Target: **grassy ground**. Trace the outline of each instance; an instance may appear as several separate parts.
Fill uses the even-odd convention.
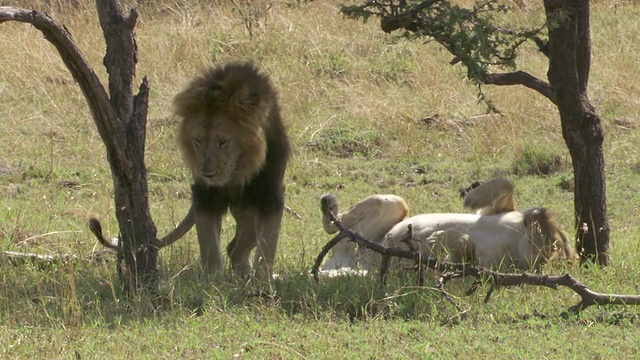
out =
[[[271,75],[278,89],[293,146],[293,159],[286,176],[286,203],[303,217],[285,216],[276,271],[284,276],[273,283],[269,296],[247,296],[254,290],[232,277],[213,285],[200,282],[195,234],[160,253],[162,303],[153,306],[144,300],[121,298],[113,259],[44,266],[0,267],[0,358],[70,358],[355,358],[638,358],[638,310],[618,307],[592,307],[578,317],[564,318],[559,314],[579,300],[571,291],[527,288],[501,289],[484,305],[483,293],[462,297],[468,283],[451,284],[449,289],[466,312],[464,317],[431,288],[417,288],[411,274],[394,274],[384,289],[372,278],[347,277],[314,283],[306,274],[323,244],[331,238],[322,231],[318,202],[322,193],[335,193],[344,206],[373,193],[394,193],[407,198],[413,213],[463,211],[457,190],[473,181],[501,175],[515,180],[520,206],[544,205],[551,208],[564,228],[572,232],[573,194],[562,185],[572,182],[571,163],[560,132],[557,111],[545,98],[519,86],[485,88],[503,114],[487,115],[473,87],[463,80],[464,69],[448,65],[451,58],[434,44],[409,41],[381,33],[375,20],[365,24],[340,17],[338,1],[275,3],[266,12],[257,1],[250,6],[176,0],[139,3],[138,12],[139,77],[147,76],[152,86],[147,146],[151,211],[161,235],[170,231],[189,207],[189,175],[176,151],[176,121],[169,112],[170,99],[193,74],[213,61],[252,59]],[[0,165],[0,250],[84,256],[101,249],[87,230],[87,217],[99,216],[108,234],[117,234],[110,173],[103,146],[79,89],[49,43],[32,27],[15,23],[0,24]],[[611,241],[612,265],[605,269],[546,268],[547,273],[569,272],[599,292],[640,293],[637,276],[640,263],[637,225],[640,183],[638,82],[631,80],[640,72],[639,7],[632,2],[592,1],[593,66],[590,78],[590,96],[604,121]],[[83,0],[72,2],[34,0],[13,3],[44,10],[66,26],[103,81],[107,78],[101,65],[104,43],[93,5]],[[525,9],[512,9],[509,21],[536,24],[542,20],[540,4],[532,3]],[[522,68],[544,78],[545,60],[531,47],[523,52]],[[554,165],[547,176],[530,170],[540,163]],[[228,217],[223,223],[230,229],[234,222]]]

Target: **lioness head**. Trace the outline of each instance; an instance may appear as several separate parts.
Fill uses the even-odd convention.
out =
[[[235,185],[243,185],[259,172],[265,162],[267,145],[265,131],[269,115],[276,103],[274,90],[268,78],[261,74],[251,63],[230,63],[225,65],[207,70],[188,84],[174,99],[175,113],[182,121],[179,132],[179,145],[185,161],[192,172],[195,181],[205,183],[212,186]]]
[[[546,261],[561,258],[568,260],[572,260],[574,256],[571,249],[570,241],[562,229],[554,221],[552,215],[548,209],[541,207],[538,207],[525,210],[523,219],[524,225],[531,233],[531,240],[539,249],[541,253],[543,261]]]

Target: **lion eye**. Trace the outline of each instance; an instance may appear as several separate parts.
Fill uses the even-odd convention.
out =
[[[193,139],[192,141],[193,145],[196,149],[200,149],[201,147],[201,141],[197,139]]]
[[[227,139],[223,139],[225,140],[219,140],[219,147],[222,148],[228,145],[229,144],[229,140]]]

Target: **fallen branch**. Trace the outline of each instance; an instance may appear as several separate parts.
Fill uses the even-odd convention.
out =
[[[104,261],[114,253],[110,251],[93,252],[80,258],[76,255],[62,254],[57,255],[41,254],[7,251],[3,251],[0,255],[0,263],[4,263],[6,262],[13,266],[20,266],[29,263],[40,266],[57,264],[80,260],[83,261]]]
[[[72,260],[76,257],[72,255],[48,255],[29,253],[25,253],[9,251],[4,251],[2,254],[2,259],[8,262],[12,265],[16,266],[21,265],[27,262],[36,263],[44,263],[48,264],[60,262],[65,262],[69,260]]]
[[[397,248],[391,248],[369,241],[358,234],[344,227],[338,218],[327,208],[323,207],[323,211],[336,226],[341,231],[323,247],[316,260],[311,272],[317,283],[319,268],[330,249],[343,239],[348,239],[363,248],[374,251],[382,255],[383,259],[381,269],[381,281],[385,279],[388,266],[388,260],[392,257],[413,260],[419,267],[424,266],[437,271],[443,275],[438,279],[438,287],[446,298],[448,294],[444,289],[444,283],[454,278],[469,277],[477,279],[473,286],[466,293],[471,294],[481,285],[487,283],[491,285],[485,298],[485,302],[489,301],[494,289],[501,287],[529,285],[547,287],[556,290],[561,286],[569,288],[582,298],[576,305],[569,307],[567,313],[576,314],[592,305],[640,305],[640,295],[631,295],[609,294],[594,292],[569,274],[558,276],[531,274],[525,272],[516,274],[502,273],[482,267],[455,263],[441,262],[434,258],[415,250],[408,250]]]

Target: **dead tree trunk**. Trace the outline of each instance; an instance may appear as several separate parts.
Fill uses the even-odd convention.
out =
[[[110,103],[119,121],[118,136],[100,132],[102,138],[105,143],[112,142],[114,146],[119,146],[126,157],[120,161],[113,161],[113,155],[108,153],[114,184],[114,193],[116,212],[120,230],[120,251],[130,274],[122,280],[129,289],[135,289],[140,285],[155,289],[158,279],[156,262],[158,249],[150,244],[156,240],[157,231],[149,212],[147,178],[144,157],[149,87],[145,77],[142,82],[138,94],[133,96],[133,82],[137,60],[137,48],[134,30],[138,14],[134,9],[126,16],[118,0],[103,1],[97,0],[97,6],[100,23],[104,33],[107,46],[104,62],[109,74],[109,83]]]
[[[120,230],[120,240],[118,244],[119,259],[124,261],[124,266],[119,260],[118,269],[125,290],[134,291],[140,288],[155,289],[158,281],[157,266],[157,248],[152,245],[156,240],[156,229],[149,212],[146,169],[144,159],[144,150],[149,88],[146,78],[142,80],[138,93],[133,95],[133,83],[137,58],[137,51],[134,29],[138,13],[133,9],[126,16],[118,0],[97,0],[99,18],[105,37],[107,48],[104,64],[109,74],[109,94],[71,38],[66,29],[42,12],[9,7],[0,7],[0,23],[11,20],[30,23],[44,34],[45,38],[55,46],[64,62],[79,85],[86,99],[99,133],[105,145],[113,177],[116,214]]]
[[[610,230],[607,217],[604,157],[603,150],[604,137],[600,119],[589,101],[587,92],[590,64],[589,1],[580,0],[560,1],[552,0],[544,0],[548,20],[549,36],[548,50],[549,60],[548,79],[554,91],[560,115],[563,136],[571,155],[574,173],[575,191],[574,207],[575,211],[575,222],[577,229],[577,250],[581,258],[581,262],[594,261],[601,265],[608,265],[608,250]]]

